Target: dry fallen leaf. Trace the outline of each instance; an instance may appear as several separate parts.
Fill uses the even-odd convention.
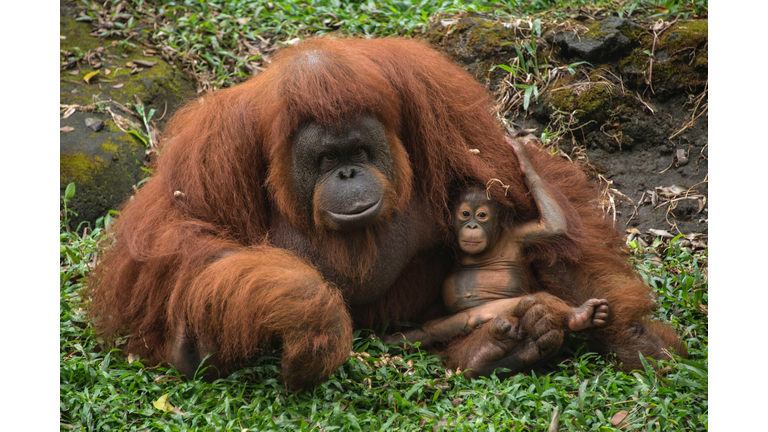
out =
[[[656,236],[660,236],[664,238],[674,238],[674,235],[665,230],[649,229],[646,231],[651,234]]]
[[[156,409],[168,412],[172,412],[184,415],[180,410],[172,405],[168,401],[169,393],[162,395],[157,401],[153,401],[153,405]]]
[[[153,66],[157,63],[156,62],[141,60],[135,60],[132,62],[139,66],[148,68]]]
[[[90,83],[90,80],[98,75],[101,72],[98,70],[91,72],[84,76],[84,78],[83,78],[86,83]]]
[[[659,31],[665,29],[667,26],[669,24],[662,19],[659,19],[653,24],[652,29],[654,32]]]
[[[113,88],[118,89],[122,88],[125,85],[122,83],[120,84],[119,84],[112,86]]]
[[[674,185],[666,187],[656,187],[655,192],[659,195],[666,198],[673,198],[684,195],[688,191],[687,187],[680,185]]]
[[[628,416],[628,412],[626,411],[621,411],[617,413],[611,418],[611,423],[614,427],[618,425]]]
[[[75,76],[73,75],[77,75],[81,72],[78,70],[73,70],[69,72],[69,74]]]
[[[61,119],[65,119],[69,117],[76,112],[76,111],[78,107],[77,105],[69,105],[71,106],[66,106],[66,110],[63,115]]]
[[[65,126],[60,128],[60,132],[71,132],[75,130],[74,127],[70,126]]]

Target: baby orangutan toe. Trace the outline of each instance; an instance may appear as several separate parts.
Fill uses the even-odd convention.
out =
[[[580,306],[573,309],[573,312],[568,322],[569,329],[572,331],[577,331],[592,327],[605,325],[609,315],[609,309],[607,300],[603,299],[589,299]]]
[[[592,318],[592,322],[593,326],[601,326],[605,325],[609,317],[610,313],[610,309],[607,300],[601,298],[600,302],[602,302],[596,306],[595,305],[594,312]]]

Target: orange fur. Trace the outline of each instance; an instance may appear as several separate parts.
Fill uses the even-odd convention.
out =
[[[415,321],[439,298],[440,286],[451,262],[445,246],[450,238],[450,197],[470,184],[484,184],[493,177],[510,186],[508,194],[493,186],[490,196],[505,206],[505,223],[534,219],[537,211],[526,190],[515,157],[492,113],[492,98],[467,73],[424,44],[402,39],[358,40],[315,39],[280,51],[267,69],[242,85],[205,95],[182,108],[169,122],[154,175],[125,206],[111,232],[115,237],[92,276],[90,312],[99,333],[108,338],[131,334],[125,350],[155,362],[172,360],[171,352],[218,352],[210,361],[223,371],[233,370],[258,353],[258,347],[278,340],[284,344],[283,375],[288,383],[300,389],[323,380],[342,363],[350,347],[352,318],[357,325],[378,326],[387,318]],[[291,139],[302,123],[312,120],[329,127],[345,124],[365,112],[384,125],[396,175],[387,192],[391,202],[386,216],[373,226],[352,233],[334,231],[302,209],[292,190]],[[606,337],[612,340],[651,309],[648,287],[640,285],[626,261],[619,237],[594,205],[595,192],[576,168],[538,152],[528,152],[537,170],[576,210],[567,216],[572,233],[570,240],[548,245],[531,254],[532,264],[540,279],[537,286],[571,302],[585,296],[607,298],[627,314]],[[571,280],[563,282],[547,273],[549,264],[565,260]],[[353,293],[374,292],[359,303],[350,302]]]

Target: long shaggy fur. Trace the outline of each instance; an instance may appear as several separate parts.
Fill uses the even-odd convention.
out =
[[[516,159],[492,113],[492,101],[487,92],[464,71],[424,44],[403,39],[347,40],[317,39],[282,50],[266,70],[244,84],[195,99],[171,118],[154,176],[126,205],[112,231],[115,240],[93,274],[90,311],[99,332],[108,338],[131,334],[126,350],[154,361],[168,360],[174,344],[188,341],[199,350],[217,351],[213,363],[227,372],[245,363],[263,343],[284,342],[284,378],[298,388],[323,380],[342,363],[349,350],[352,324],[378,325],[387,318],[415,321],[436,299],[450,263],[445,250],[451,224],[448,205],[452,196],[472,184],[485,184],[494,177],[510,188],[490,187],[491,197],[504,205],[506,223],[536,219],[536,208],[525,188]],[[296,200],[291,181],[291,138],[302,123],[312,120],[333,128],[364,113],[374,116],[385,128],[395,169],[389,219],[426,220],[440,234],[433,240],[418,240],[402,245],[382,245],[381,234],[388,222],[360,233],[339,233],[319,224]],[[652,308],[649,289],[636,278],[623,253],[621,240],[593,203],[596,193],[578,169],[535,150],[528,153],[539,174],[576,209],[568,218],[571,239],[536,250],[529,257],[538,277],[538,287],[575,304],[588,297],[609,298],[614,315],[610,328],[599,335],[615,350]],[[373,303],[349,307],[342,296],[363,282],[380,260],[371,246],[400,248],[414,257],[387,292]],[[320,263],[299,247],[288,251],[274,245],[277,226],[289,227],[290,238],[307,239],[314,248],[328,252]],[[351,265],[359,251],[366,251],[366,265]],[[644,331],[657,334],[656,326],[642,324]],[[560,262],[568,272],[549,271]]]

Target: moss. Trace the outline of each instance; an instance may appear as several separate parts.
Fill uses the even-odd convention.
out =
[[[86,106],[100,100],[110,99],[128,106],[134,102],[134,95],[138,96],[144,104],[156,110],[155,118],[159,118],[167,108],[166,122],[179,103],[194,95],[194,88],[182,73],[172,65],[157,57],[146,57],[139,43],[135,47],[89,36],[92,30],[89,24],[78,22],[72,18],[61,17],[60,33],[67,38],[61,41],[61,49],[69,52],[71,56],[92,54],[100,47],[102,66],[98,78],[86,84],[82,78],[93,70],[84,59],[79,62],[79,74],[70,75],[71,70],[61,72],[60,100],[62,104]],[[61,120],[62,126],[75,126],[75,131],[62,136],[60,144],[60,186],[63,190],[67,183],[73,181],[78,185],[78,193],[71,204],[71,208],[78,213],[78,219],[93,221],[108,210],[117,208],[130,195],[132,186],[142,178],[145,153],[143,145],[134,137],[123,132],[104,113],[85,114],[77,111],[71,118]],[[100,133],[92,133],[81,126],[84,116],[94,116],[102,119],[106,126]],[[132,75],[127,62],[138,60],[152,61],[154,65]],[[62,58],[65,63],[70,59]],[[113,88],[120,83],[120,88]]]
[[[447,52],[459,50],[463,53],[456,52],[455,54],[464,55],[469,54],[476,58],[485,58],[496,55],[502,48],[503,43],[514,38],[514,33],[499,23],[483,18],[466,14],[453,17],[457,20],[455,24],[444,27],[439,23],[433,26],[425,37],[432,43],[436,45],[442,45]]]
[[[706,53],[701,53],[697,55],[694,61],[693,66],[696,68],[708,69],[708,53],[704,52]]]
[[[78,214],[78,220],[87,220],[92,222],[110,209],[116,209],[130,195],[131,189],[142,177],[143,151],[129,135],[121,132],[117,134],[108,134],[110,139],[100,144],[100,151],[96,156],[88,157],[84,152],[76,152],[72,154],[60,153],[60,188],[65,187],[68,182],[76,182],[78,189],[78,193],[69,207]]]
[[[101,144],[101,147],[104,152],[108,154],[116,154],[118,150],[118,146],[108,141]]]
[[[60,50],[73,51],[76,47],[84,52],[95,49],[102,44],[101,40],[90,36],[91,26],[82,22],[77,22],[74,18],[68,17],[60,17],[60,29],[61,35],[67,38],[60,41]]]
[[[500,24],[494,22],[476,18],[472,18],[465,21],[471,20],[472,26],[468,36],[467,48],[477,51],[484,54],[492,53],[500,48],[504,42],[512,38],[511,32]]]
[[[708,41],[708,21],[689,21],[677,23],[667,30],[661,39],[662,45],[666,47],[670,55],[682,49],[689,48],[695,48]]]
[[[444,52],[455,59],[467,65],[467,71],[481,81],[490,78],[489,69],[498,62],[499,58],[507,58],[514,53],[513,45],[504,45],[505,41],[515,41],[514,32],[497,22],[471,14],[462,14],[450,18],[456,23],[445,27],[439,22],[430,27],[424,38]]]
[[[640,36],[646,30],[638,27],[634,28],[631,26],[622,26],[618,28],[619,32],[630,40],[628,41],[636,41]]]
[[[578,86],[550,93],[548,100],[556,109],[566,112],[570,112],[577,111],[576,116],[579,120],[592,119],[602,117],[605,110],[610,108],[610,102],[613,97],[613,92],[609,87],[603,84],[592,84],[584,83],[584,86]],[[559,86],[560,82],[556,85]]]
[[[603,30],[603,22],[597,21],[587,26],[588,32],[581,37],[593,39],[599,38],[607,35],[610,33]]]
[[[111,99],[131,103],[134,95],[138,95],[146,105],[155,102],[161,114],[167,100],[170,108],[194,95],[194,89],[181,73],[176,71],[172,65],[157,57],[146,57],[136,49],[129,47],[113,46],[111,42],[89,36],[91,27],[67,17],[61,17],[61,34],[68,38],[61,41],[61,49],[71,52],[79,51],[84,54],[101,46],[103,63],[100,74],[87,85],[83,80],[84,76],[93,71],[84,61],[80,62],[81,69],[79,75],[71,75],[69,70],[59,72],[62,82],[60,94],[61,103],[69,104],[86,105],[93,103],[95,95],[99,100]],[[149,61],[156,64],[131,76],[131,68],[126,66],[127,62],[137,60]],[[116,84],[122,84],[122,88],[114,89]],[[71,93],[72,89],[78,89],[76,94]],[[110,69],[110,74],[106,76],[106,69]]]
[[[102,158],[98,156],[90,158],[82,152],[78,152],[73,154],[60,154],[60,183],[65,184],[72,180],[78,184],[82,184],[91,183],[93,175],[101,172],[107,166]]]
[[[708,21],[689,21],[675,24],[659,36],[654,47],[652,34],[645,32],[637,40],[639,44],[629,55],[620,60],[619,65],[623,75],[628,78],[627,82],[639,87],[647,85],[643,74],[649,75],[649,55],[645,52],[654,52],[652,75],[654,89],[669,93],[687,91],[687,87],[694,88],[703,86],[707,79],[708,71],[708,54],[706,46],[708,39]]]

